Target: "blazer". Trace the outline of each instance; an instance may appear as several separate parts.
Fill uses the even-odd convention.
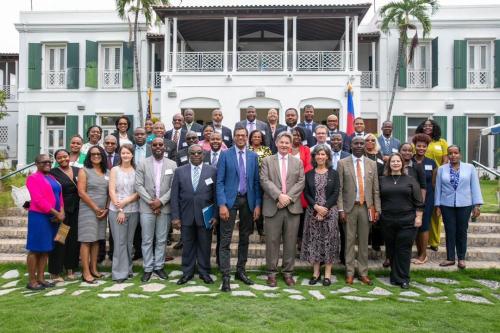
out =
[[[149,206],[149,202],[153,201],[156,197],[154,167],[154,157],[152,156],[147,158],[136,167],[136,179],[135,188],[140,198],[139,202],[140,206],[140,213],[153,213]],[[161,210],[162,214],[166,214],[170,213],[170,209],[171,189],[174,173],[177,166],[175,162],[167,158],[163,158],[163,166],[161,171],[160,200],[162,204]]]
[[[260,130],[261,131],[265,134],[267,129],[267,124],[261,120],[255,119],[255,122],[256,130]],[[246,118],[245,120],[235,123],[234,129],[245,128],[247,127],[248,120]],[[233,134],[234,132],[234,130],[233,129]]]
[[[238,193],[239,183],[239,171],[237,151],[235,145],[233,147],[221,153],[217,165],[217,205],[220,206],[226,205],[229,210],[233,207]],[[258,207],[262,207],[262,200],[259,171],[258,155],[250,150],[245,149],[245,159],[246,181],[247,191],[246,195],[248,204],[251,211]]]
[[[332,130],[328,128],[328,134],[327,141],[331,141],[331,138],[333,134],[340,134],[342,138],[342,150],[348,153],[350,152],[350,140],[346,133],[337,129],[338,130]]]
[[[227,148],[228,148],[232,147],[233,143],[232,133],[231,129],[227,127],[222,125],[221,134],[222,135],[222,139]]]
[[[200,140],[203,134],[202,132],[203,130],[203,126],[195,121],[194,120],[191,126],[191,131],[193,131],[197,133],[198,135],[198,137]],[[186,130],[186,134],[187,132],[187,127],[185,123],[182,128]]]
[[[212,165],[211,156],[211,152],[213,151],[209,150],[211,151],[204,151],[203,163],[210,165]],[[220,150],[218,152],[219,156],[218,154],[217,165],[219,162],[221,154],[224,151]],[[214,165],[214,167],[215,167],[217,168],[218,167]]]
[[[176,146],[176,150],[179,150],[187,146],[186,141],[186,135],[187,131],[185,128],[181,128],[180,130],[178,143]],[[165,139],[172,140],[175,144],[175,141],[173,141],[174,129],[170,129],[172,130],[167,131],[164,136]]]
[[[177,152],[175,161],[176,161],[178,167],[185,165],[189,163],[188,149],[187,147],[180,150]]]
[[[345,158],[338,161],[337,171],[339,175],[340,186],[337,204],[339,211],[343,211],[346,213],[350,213],[354,206],[356,195],[356,174],[352,158]],[[379,184],[377,166],[376,162],[364,156],[364,184],[365,200],[368,207],[374,206],[377,212],[381,213],[381,207],[379,191]]]
[[[172,185],[172,198],[171,202],[172,208],[172,219],[180,219],[183,226],[191,226],[195,224],[197,226],[203,226],[204,222],[202,209],[216,203],[216,187],[215,183],[216,177],[216,168],[202,163],[200,166],[202,166],[200,177],[196,190],[193,190],[193,186],[191,178],[191,164],[184,165],[175,171],[174,178]],[[214,207],[213,212],[213,218],[217,218],[219,210]]]
[[[457,188],[455,191],[450,182],[450,163],[445,164],[438,168],[437,172],[435,190],[435,206],[459,207],[463,207],[475,205],[480,205],[484,204],[482,196],[477,172],[472,164],[460,162],[459,173],[459,183]]]
[[[325,207],[329,209],[338,204],[337,203],[339,192],[339,179],[337,171],[331,168],[328,171],[327,182],[325,192],[326,202]],[[316,194],[315,179],[316,171],[313,169],[305,174],[305,184],[304,195],[309,207],[313,207],[317,202],[316,198]]]
[[[319,124],[313,121],[312,124],[312,128],[311,132],[314,133],[316,128]],[[303,121],[297,124],[297,125],[305,129],[308,127],[306,127],[306,123],[307,122]]]
[[[118,153],[119,152],[114,152],[112,166],[113,167],[118,165],[120,161],[120,157]],[[108,152],[105,151],[106,158],[105,162],[107,167],[107,162]],[[109,170],[111,170],[110,168]]]
[[[120,147],[120,137],[117,131],[114,131],[111,135],[115,136],[117,140],[117,146],[116,151],[117,153]],[[135,141],[133,135],[131,135],[128,131],[127,134],[128,140],[130,140],[134,145]]]
[[[281,172],[278,153],[263,159],[260,172],[260,176],[261,186],[263,190],[263,205],[262,214],[266,217],[272,217],[278,212],[277,203],[278,198],[281,193]],[[300,199],[300,197],[305,185],[304,169],[301,161],[288,155],[288,166],[286,183],[287,195],[291,198],[292,203],[286,207],[291,214],[300,214],[304,211]]]
[[[54,193],[50,184],[43,173],[38,171],[28,176],[26,183],[31,198],[29,211],[37,212],[45,214],[49,214],[51,209],[55,208],[56,204],[56,199]],[[64,204],[62,193],[62,189],[59,197],[60,207],[63,208]],[[52,175],[48,174],[47,177],[50,177],[57,181]]]
[[[274,135],[273,136],[271,128],[269,124],[270,123],[266,123],[267,128],[266,129],[266,139],[264,143],[264,145],[268,146],[271,150],[272,153],[275,154],[277,153],[277,148],[275,142],[277,136],[281,131],[286,130],[286,126],[281,124],[277,124],[276,127]]]
[[[381,148],[380,151],[383,155],[384,156],[388,156],[392,154],[394,152],[398,152],[401,144],[399,140],[391,136],[389,142],[389,146],[387,147],[385,143],[385,137],[382,135],[377,138],[379,144]]]

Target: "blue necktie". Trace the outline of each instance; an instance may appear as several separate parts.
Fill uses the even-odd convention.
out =
[[[245,166],[243,158],[243,151],[239,151],[239,162],[238,160],[239,166],[239,187],[238,192],[241,194],[245,194],[246,192],[246,173]]]
[[[199,181],[200,177],[200,170],[199,166],[195,166],[194,168],[193,177],[192,184],[193,182],[193,191],[196,191]]]

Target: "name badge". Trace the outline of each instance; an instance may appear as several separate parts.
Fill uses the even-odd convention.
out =
[[[259,131],[263,134],[261,135],[265,135],[267,133],[263,130]]]
[[[316,137],[316,133],[314,132],[312,133],[313,137]]]
[[[437,144],[434,148],[437,150],[442,151],[442,147],[438,145]]]
[[[392,153],[398,153],[398,149],[394,148],[392,148]]]
[[[183,142],[182,146],[185,147],[187,147],[187,143],[185,142]]]
[[[425,170],[428,171],[432,171],[433,170],[432,165],[425,165]]]
[[[302,145],[307,145],[308,141],[307,143],[307,140],[303,140],[302,143]]]
[[[201,137],[200,136],[203,134],[200,132],[196,132],[197,136]]]
[[[186,162],[188,158],[187,156],[182,156],[180,159],[181,162]]]
[[[229,141],[229,137],[228,136],[224,136],[224,140],[227,141]]]
[[[171,169],[166,169],[165,171],[165,175],[172,175],[173,174],[173,170]]]
[[[107,181],[109,181],[109,176],[104,176],[104,179]]]
[[[204,180],[206,181],[205,182],[208,187],[210,185],[214,183],[213,182],[212,178],[208,178]]]
[[[78,181],[78,177],[76,175],[75,180]]]
[[[384,164],[383,160],[382,160],[378,158],[377,159],[377,163]]]

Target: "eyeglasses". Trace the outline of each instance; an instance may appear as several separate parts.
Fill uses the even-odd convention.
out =
[[[204,153],[201,151],[197,151],[193,152],[190,152],[190,155],[201,155]]]
[[[152,144],[152,147],[162,147],[165,145],[162,143],[158,143],[160,144]]]

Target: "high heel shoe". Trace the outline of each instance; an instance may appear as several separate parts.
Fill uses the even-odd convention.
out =
[[[84,276],[82,274],[81,280],[82,278],[82,281],[88,284],[97,284],[97,281],[95,280],[86,280]]]
[[[90,272],[93,277],[99,279],[104,277],[104,274],[99,273],[95,273],[91,271],[92,272]]]
[[[319,277],[314,277],[313,275],[309,281],[309,285],[315,285],[319,282],[321,281],[321,275],[317,276]]]

